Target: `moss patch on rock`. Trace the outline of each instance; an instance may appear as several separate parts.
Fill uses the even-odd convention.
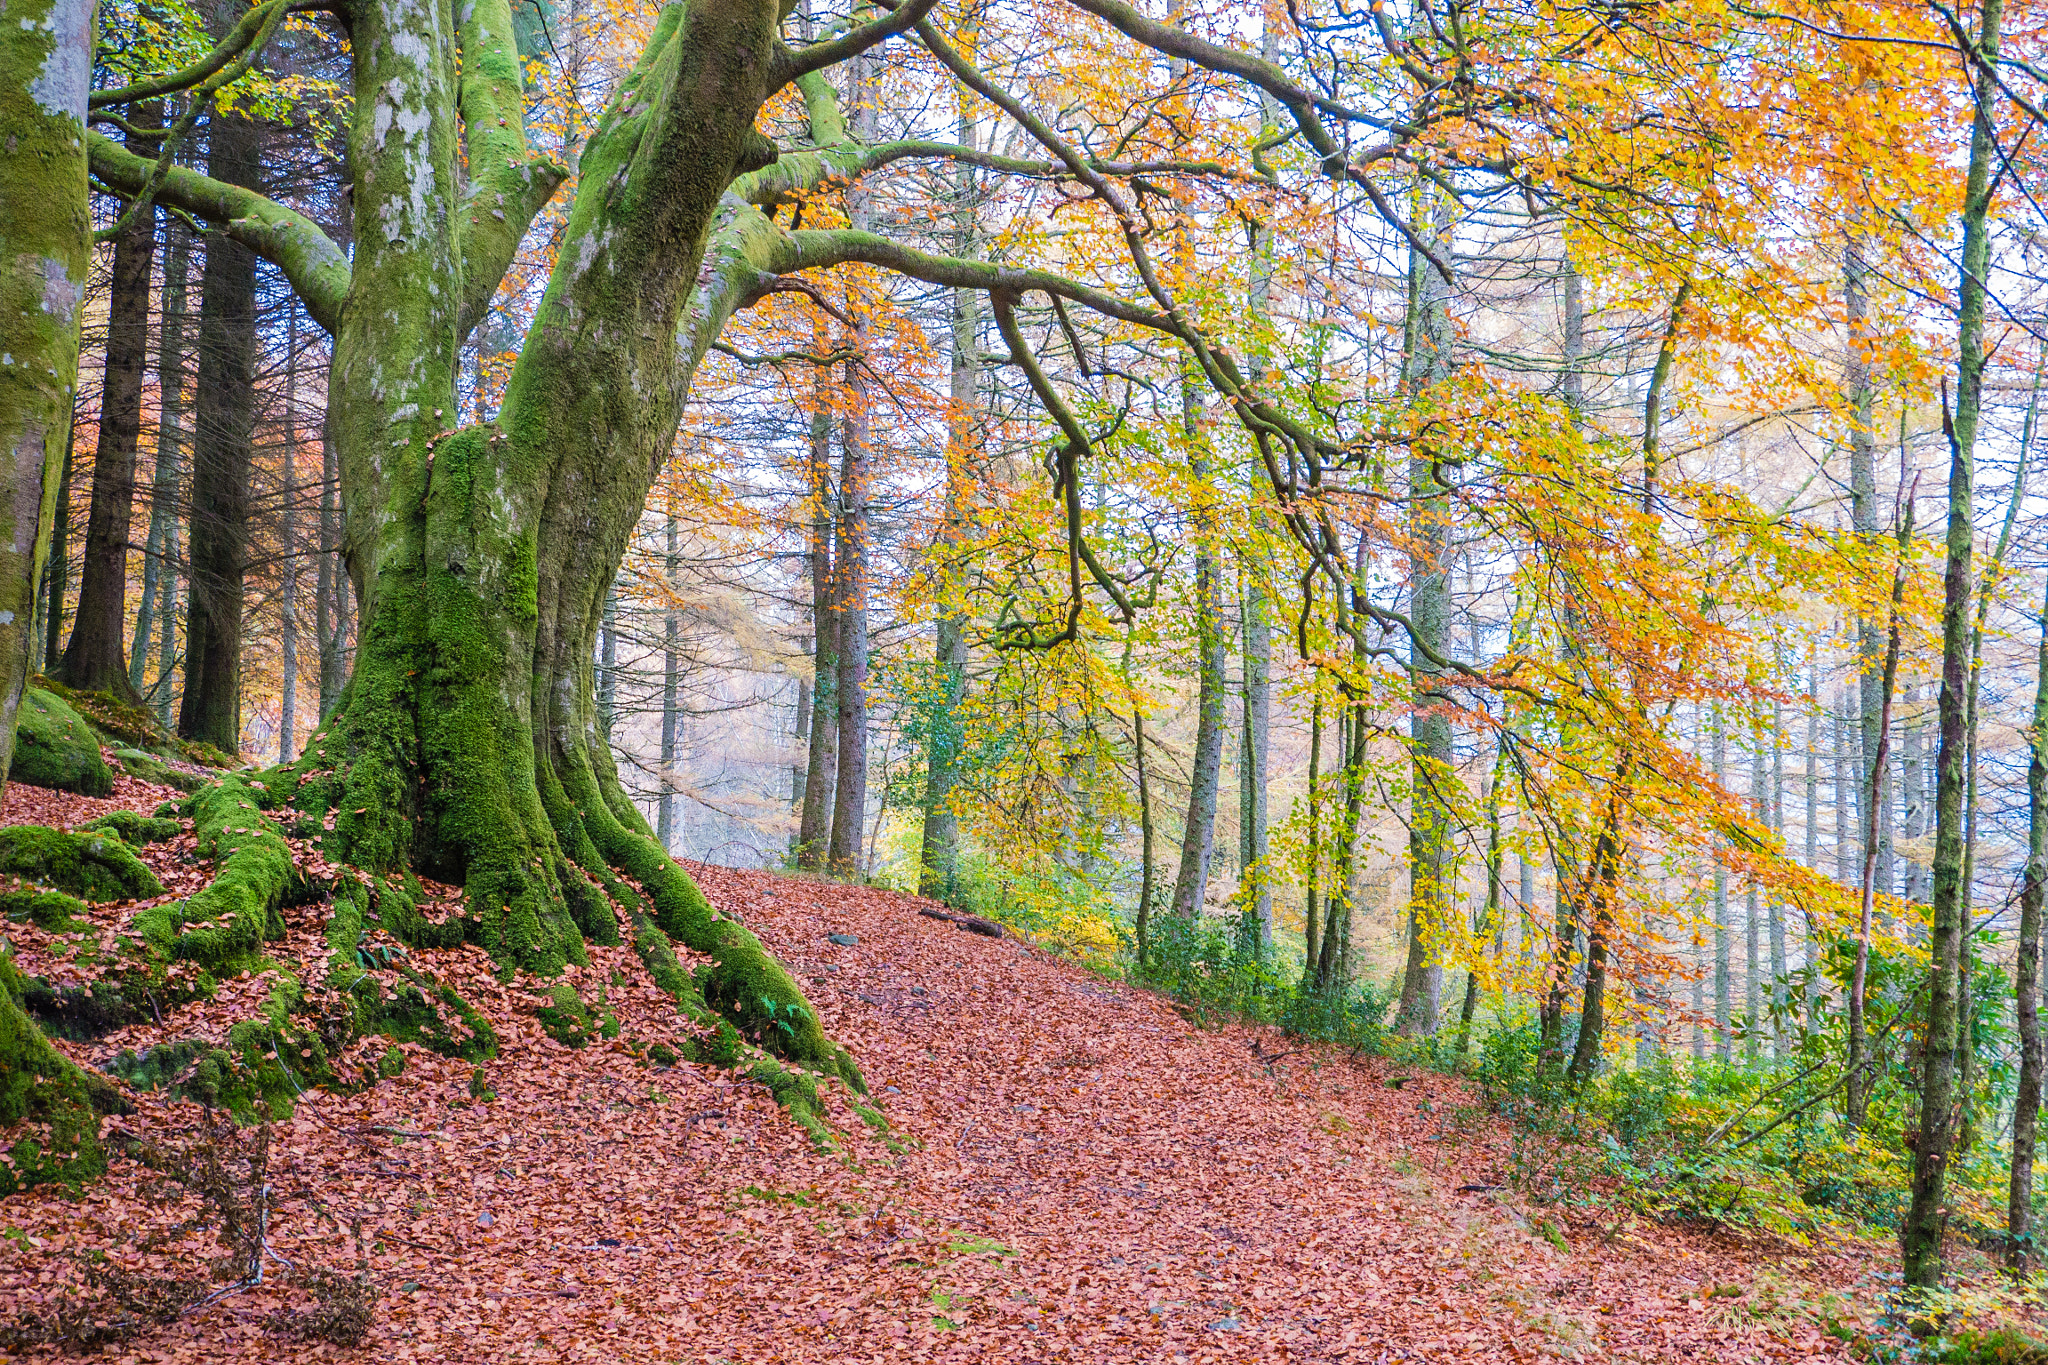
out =
[[[77,831],[111,834],[134,848],[175,838],[182,832],[183,826],[175,819],[152,817],[125,809],[111,812],[76,826]]]
[[[0,871],[98,903],[161,896],[165,888],[121,839],[101,832],[69,833],[35,825],[18,825],[0,828]]]
[[[101,752],[99,735],[62,697],[40,688],[27,689],[18,708],[14,751],[8,775],[9,780],[96,797],[106,797],[113,792],[113,773]]]
[[[23,980],[9,952],[0,949],[0,1125],[21,1125],[24,1131],[0,1157],[0,1197],[37,1184],[56,1182],[76,1185],[99,1176],[106,1167],[99,1137],[100,1112],[113,1107],[109,1088],[92,1086],[83,1072],[55,1050],[22,1006]]]

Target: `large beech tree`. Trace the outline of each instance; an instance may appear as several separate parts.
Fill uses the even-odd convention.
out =
[[[1325,480],[1365,465],[1364,446],[1287,411],[1199,326],[1151,256],[1148,195],[1169,179],[1278,183],[1261,154],[1297,140],[1301,166],[1413,241],[1421,266],[1449,280],[1454,267],[1393,208],[1414,173],[1404,149],[1448,129],[1432,167],[1467,156],[1478,170],[1537,185],[1508,144],[1459,136],[1505,110],[1533,110],[1533,146],[1544,144],[1543,110],[1497,87],[1468,43],[1372,31],[1401,99],[1344,103],[1264,59],[1111,0],[1069,0],[1111,44],[1165,60],[1181,79],[1230,85],[1282,122],[1243,129],[1257,174],[1215,160],[1097,158],[953,47],[926,0],[882,0],[816,42],[791,45],[777,0],[681,0],[666,7],[580,152],[576,189],[548,282],[492,423],[458,421],[458,350],[489,308],[528,226],[569,173],[530,143],[508,0],[340,0],[329,8],[349,39],[352,93],[347,129],[353,251],[288,205],[90,135],[91,174],[117,198],[154,197],[274,262],[333,341],[327,431],[340,468],[344,555],[360,611],[360,647],[347,693],[297,763],[258,780],[260,799],[371,879],[336,888],[337,936],[368,914],[414,944],[478,941],[505,966],[547,975],[619,932],[606,895],[628,909],[647,966],[679,996],[702,1001],[782,1056],[861,1085],[858,1069],[821,1031],[794,984],[744,928],[713,913],[622,790],[598,719],[592,663],[606,592],[675,437],[697,367],[735,314],[803,273],[855,262],[986,296],[1008,357],[1057,428],[1055,493],[1065,509],[1068,603],[1053,620],[999,624],[1007,644],[1051,647],[1078,634],[1085,594],[1131,615],[1124,581],[1088,547],[1078,468],[1096,454],[1090,431],[1037,358],[1018,311],[1033,294],[1163,340],[1236,421],[1280,497],[1275,510],[1328,595],[1356,587],[1346,542],[1332,524]],[[913,158],[963,163],[990,174],[1056,180],[1099,212],[1124,289],[996,261],[933,254],[872,230],[802,226],[780,210]],[[1037,148],[1035,160],[944,142],[884,139],[844,113],[828,72],[896,36],[915,43]],[[194,105],[257,58],[294,0],[261,0],[214,53],[188,69],[92,96],[106,113],[186,88]],[[407,891],[412,870],[463,887],[466,915],[431,924]],[[780,147],[756,126],[771,98],[793,85],[801,97],[804,130]],[[1413,630],[1403,614],[1361,598],[1339,616],[1359,640]],[[671,938],[714,959],[694,980],[675,967]],[[1419,662],[1448,670],[1439,646],[1418,635]]]

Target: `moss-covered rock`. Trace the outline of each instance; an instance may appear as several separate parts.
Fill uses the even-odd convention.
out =
[[[175,838],[182,832],[183,826],[175,819],[142,816],[139,812],[124,809],[111,812],[76,826],[79,831],[112,834],[134,848]]]
[[[81,691],[50,678],[38,676],[32,683],[31,691],[41,690],[60,699],[102,734],[119,743],[140,749],[156,750],[176,742],[150,710],[104,692]]]
[[[108,1089],[90,1085],[84,1073],[55,1049],[22,1007],[23,980],[8,951],[0,948],[0,1126],[17,1130],[11,1145],[0,1156],[0,1197],[37,1184],[60,1182],[74,1185],[99,1176],[106,1167],[99,1139],[99,1113],[110,1106]]]
[[[210,778],[174,767],[155,754],[129,747],[119,747],[110,751],[109,756],[122,770],[130,775],[153,784],[173,787],[186,792],[196,791],[209,783]]]
[[[62,697],[40,688],[27,689],[18,708],[14,754],[8,774],[9,780],[96,797],[109,796],[113,789],[113,772],[102,755],[98,735]]]
[[[97,902],[152,898],[163,894],[163,886],[121,839],[99,832],[69,833],[35,825],[18,825],[0,828],[0,872]]]
[[[27,889],[16,889],[0,892],[0,916],[20,922],[30,922],[52,933],[75,932],[84,928],[83,919],[87,912],[87,906],[76,897],[59,891]]]

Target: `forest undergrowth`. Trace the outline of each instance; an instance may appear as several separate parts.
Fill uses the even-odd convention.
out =
[[[1881,1351],[1890,1288],[1882,1239],[1839,1217],[1785,1234],[1647,1209],[1588,1134],[1552,1134],[1500,1111],[1506,1077],[1453,1078],[1425,1056],[1391,1053],[1356,996],[1337,1022],[1258,1020],[1225,998],[1229,959],[1181,959],[1208,994],[1156,977],[1147,991],[1014,938],[969,933],[898,892],[691,865],[711,901],[752,928],[803,983],[827,1032],[858,1056],[889,1124],[878,1132],[828,1089],[824,1145],[744,1075],[681,1060],[690,1027],[628,949],[593,947],[577,986],[605,1012],[573,1046],[549,1034],[549,983],[499,976],[480,949],[420,950],[411,964],[472,1002],[494,1045],[474,1063],[415,1043],[368,1038],[348,1061],[355,1084],[297,1094],[269,1120],[237,1128],[218,1109],[116,1081],[128,1112],[109,1120],[109,1173],[75,1192],[46,1184],[0,1203],[0,1315],[25,1359],[89,1345],[113,1359],[760,1360],[1815,1360]],[[261,970],[102,1036],[58,1045],[96,1073],[187,1039],[221,1040],[266,999]],[[104,801],[11,785],[0,821],[63,824],[155,805],[165,791],[128,778]],[[139,850],[171,891],[204,878],[186,834]],[[320,905],[288,907],[273,959],[317,952]],[[23,972],[41,971],[32,926],[9,926]],[[115,903],[90,912],[110,932],[136,909]]]

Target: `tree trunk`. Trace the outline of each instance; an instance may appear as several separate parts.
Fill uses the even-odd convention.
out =
[[[142,591],[129,658],[130,687],[141,694],[155,631],[168,632],[175,630],[174,567],[169,558],[178,497],[179,469],[183,440],[186,305],[190,234],[183,223],[173,217],[167,221],[162,310],[158,347],[159,418],[151,490],[151,512],[143,565]],[[161,673],[151,695],[159,704],[168,693],[169,675]]]
[[[280,526],[280,606],[281,694],[278,763],[291,763],[295,753],[297,736],[298,648],[298,547],[296,539],[296,465],[299,431],[297,407],[298,308],[292,307],[288,321],[288,355],[285,392],[285,439]]]
[[[1769,995],[1772,1017],[1772,1047],[1774,1060],[1783,1060],[1787,1054],[1788,1040],[1785,1013],[1787,999],[1788,953],[1783,901],[1774,894],[1766,904],[1766,923],[1770,970]],[[1784,781],[1782,704],[1774,701],[1772,706],[1769,742],[1771,746],[1770,827],[1783,844],[1785,834],[1784,819]]]
[[[1757,1061],[1761,1052],[1764,1015],[1761,901],[1759,888],[1754,878],[1749,878],[1745,893],[1745,965],[1744,998],[1746,1031],[1745,1056],[1751,1064]],[[1753,711],[1750,724],[1751,760],[1749,794],[1754,813],[1760,824],[1768,825],[1768,794],[1765,788],[1765,762],[1762,745],[1762,727]]]
[[[866,823],[868,715],[867,683],[870,663],[868,599],[870,424],[862,367],[863,328],[855,327],[855,359],[847,363],[848,412],[842,422],[842,459],[839,485],[840,509],[835,555],[838,668],[835,688],[838,724],[836,783],[826,865],[837,876],[856,876]]]
[[[2006,1259],[2015,1274],[2024,1275],[2034,1265],[2035,1239],[2032,1216],[2033,1171],[2043,1087],[2044,1056],[2039,1017],[2044,896],[2048,898],[2048,603],[2044,603],[2037,659],[2037,688],[2028,736],[2030,752],[2028,771],[2028,854],[2020,894],[2015,994],[2020,1063],[2013,1119]]]
[[[1717,1059],[1724,1064],[1731,1060],[1732,984],[1732,935],[1729,911],[1727,866],[1718,858],[1715,865],[1713,891],[1715,1024]],[[1716,787],[1726,789],[1726,731],[1720,708],[1716,703],[1712,717],[1712,762]]]
[[[342,615],[340,599],[348,580],[339,563],[340,533],[337,503],[338,471],[329,415],[322,415],[322,481],[319,517],[320,555],[317,584],[316,627],[318,654],[320,719],[324,725],[339,702],[346,682],[342,665]]]
[[[53,675],[75,689],[109,693],[132,705],[141,700],[129,683],[124,647],[127,623],[125,608],[137,451],[140,434],[157,219],[153,208],[136,214],[115,238],[100,415],[77,609],[68,645]],[[151,132],[162,127],[162,103],[153,101],[140,106],[127,142],[130,152],[154,157],[160,138]]]
[[[957,713],[964,691],[967,650],[963,614],[955,603],[953,554],[966,515],[971,461],[976,456],[978,426],[975,403],[979,378],[979,295],[973,290],[955,290],[952,298],[949,408],[945,521],[935,550],[936,572],[943,577],[935,626],[936,706],[929,726],[927,771],[920,859],[920,893],[934,899],[956,898],[959,821],[951,803],[963,736]],[[976,259],[979,242],[976,212],[980,184],[973,167],[963,164],[956,171],[953,254],[960,259]],[[956,127],[961,146],[975,147],[977,131],[964,103]]]
[[[1198,512],[1194,532],[1194,594],[1198,687],[1198,713],[1188,804],[1170,914],[1192,921],[1201,911],[1209,878],[1220,789],[1227,702],[1227,637],[1222,618],[1220,566],[1212,520],[1206,512]],[[1184,431],[1191,440],[1198,440],[1191,394],[1184,381]],[[1208,474],[1206,457],[1196,452],[1189,459],[1195,484],[1204,484]]]
[[[1245,907],[1257,920],[1261,946],[1270,947],[1272,940],[1273,905],[1270,869],[1265,865],[1268,853],[1268,803],[1272,648],[1268,604],[1255,566],[1247,566],[1247,584],[1244,603],[1243,698],[1244,729],[1240,767],[1240,795],[1241,865],[1249,892]]]
[[[1974,457],[1986,357],[1983,340],[1992,164],[1998,156],[1991,113],[2000,95],[1992,68],[1999,44],[2003,0],[1984,0],[1980,22],[1970,163],[1962,212],[1964,242],[1959,293],[1957,401],[1952,425],[1945,565],[1935,846],[1932,873],[1932,923],[1921,1093],[1921,1137],[1915,1149],[1911,1201],[1901,1232],[1904,1281],[1910,1289],[1934,1289],[1942,1278],[1943,1200],[1956,1119],[1955,1071],[1957,1047],[1968,1045],[1959,1026],[1967,984],[1964,961],[1963,810],[1967,742],[1966,723],[1970,627],[1974,593],[1972,577]]]
[[[837,691],[839,614],[837,610],[831,547],[834,519],[829,461],[831,422],[822,383],[811,419],[809,470],[811,512],[809,560],[815,638],[813,720],[798,837],[795,854],[798,867],[813,871],[822,869],[830,839],[833,794],[836,789],[838,720]]]
[[[1311,718],[1308,760],[1307,813],[1308,826],[1304,873],[1305,891],[1305,932],[1306,960],[1311,977],[1318,958],[1320,926],[1319,917],[1319,876],[1322,860],[1321,832],[1322,792],[1321,756],[1324,726],[1322,693],[1319,687],[1311,695]]]
[[[239,752],[241,729],[242,622],[249,533],[249,477],[255,416],[254,389],[257,352],[255,253],[224,234],[208,238],[202,285],[195,437],[193,449],[189,548],[190,578],[183,694],[177,733],[232,755]],[[210,120],[208,171],[213,180],[254,189],[260,182],[261,128],[247,117],[217,110]]]
[[[1850,481],[1852,528],[1858,539],[1873,545],[1879,532],[1875,458],[1873,396],[1867,334],[1867,267],[1859,235],[1852,231],[1846,241],[1844,255],[1844,290],[1848,340],[1844,379],[1852,412],[1850,435]],[[1882,626],[1875,618],[1863,617],[1857,622],[1857,652],[1860,719],[1857,792],[1872,792],[1870,776],[1878,741],[1877,718],[1881,706],[1877,695],[1883,652]],[[1879,883],[1889,891],[1892,872],[1880,847],[1876,872]],[[1867,817],[1859,822],[1859,830],[1869,824]]]
[[[1448,709],[1454,700],[1441,683],[1450,641],[1449,491],[1438,464],[1449,454],[1419,443],[1409,465],[1409,613],[1413,626],[1408,673],[1412,692],[1408,944],[1395,1028],[1411,1037],[1435,1034],[1441,1009],[1442,963],[1435,941],[1446,921],[1458,878],[1453,793],[1457,786]],[[1411,394],[1424,395],[1447,380],[1452,372],[1450,286],[1418,250],[1411,250],[1409,274],[1415,324],[1410,330],[1406,382]],[[1431,189],[1418,194],[1432,243],[1442,247],[1450,241],[1449,206]]]
[[[38,576],[48,553],[59,459],[56,446],[70,429],[77,384],[81,308],[91,258],[85,122],[95,46],[94,5],[80,0],[15,0],[0,29],[0,170],[9,201],[0,218],[0,351],[12,359],[0,369],[0,436],[7,486],[0,503],[0,783],[11,761],[17,709],[29,669]],[[22,1159],[0,1166],[0,1195],[38,1180],[82,1181],[104,1169],[97,1127],[79,1070],[48,1044],[19,1003],[19,978],[9,953],[0,948],[0,1072],[9,1078],[0,1095],[0,1125],[34,1117],[47,1123],[42,1142],[17,1146]]]
[[[1877,743],[1872,755],[1863,807],[1866,813],[1859,901],[1859,915],[1849,989],[1844,1123],[1851,1131],[1863,1127],[1869,1099],[1875,1087],[1874,1069],[1867,1057],[1867,975],[1880,848],[1881,794],[1885,787],[1888,764],[1892,705],[1902,645],[1902,608],[1908,573],[1908,557],[1914,519],[1914,502],[1908,492],[1897,534],[1897,553],[1891,591],[1886,645],[1877,692]]]
[[[666,605],[663,614],[663,679],[656,838],[665,852],[674,853],[677,809],[676,770],[679,753],[679,698],[680,618],[672,603]],[[677,520],[672,499],[665,518],[664,588],[672,595],[676,590],[680,563]]]
[[[1133,698],[1134,750],[1140,806],[1141,836],[1141,882],[1135,920],[1135,935],[1138,964],[1141,969],[1149,964],[1150,919],[1155,891],[1156,868],[1154,802],[1150,784],[1142,706]]]
[[[67,430],[66,445],[57,486],[51,533],[46,559],[45,596],[42,618],[44,633],[42,644],[42,666],[46,671],[54,669],[59,659],[68,590],[71,495],[74,479],[76,431],[75,421]]]

